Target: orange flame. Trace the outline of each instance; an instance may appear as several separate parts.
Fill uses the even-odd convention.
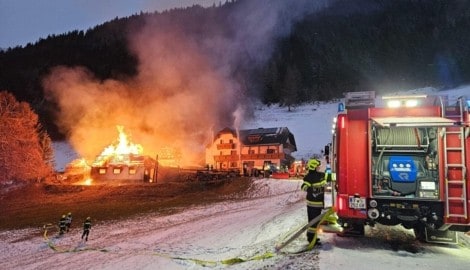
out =
[[[141,155],[143,152],[143,147],[139,144],[135,144],[129,141],[127,134],[124,131],[124,126],[117,126],[119,134],[117,144],[112,144],[105,148],[101,154],[96,158],[93,164],[95,166],[100,166],[107,162],[118,163],[129,163],[129,155]]]

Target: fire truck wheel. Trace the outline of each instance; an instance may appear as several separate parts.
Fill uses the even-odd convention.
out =
[[[364,236],[365,232],[364,224],[353,224],[353,230],[354,234],[358,235],[359,236]]]
[[[425,226],[420,224],[417,224],[413,229],[415,236],[415,238],[419,241],[424,242],[426,238],[425,231]]]
[[[345,230],[341,233],[336,235],[343,236],[356,236],[360,237],[365,235],[365,231],[364,224],[352,223],[354,224],[348,224],[348,226],[343,229]]]

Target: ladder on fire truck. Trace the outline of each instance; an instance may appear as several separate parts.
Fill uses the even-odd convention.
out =
[[[455,126],[444,127],[444,153],[445,175],[445,198],[446,218],[454,220],[463,218],[464,219],[468,219],[467,212],[466,177],[467,170],[465,160],[465,136],[464,113],[465,108],[464,103],[465,101],[463,97],[459,97],[456,104],[451,106],[447,105],[443,108],[443,115],[444,117],[455,121]]]

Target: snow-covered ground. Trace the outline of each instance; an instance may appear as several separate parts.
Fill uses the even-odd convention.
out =
[[[365,238],[338,237],[334,234],[321,234],[323,244],[320,249],[300,254],[284,254],[300,243],[295,243],[279,253],[274,253],[274,246],[307,222],[303,193],[299,189],[302,180],[255,179],[247,200],[235,202],[229,198],[224,202],[202,207],[194,207],[177,214],[164,216],[157,213],[130,220],[126,220],[113,223],[96,223],[92,229],[89,242],[80,242],[81,229],[77,227],[60,239],[46,234],[39,228],[0,232],[0,269],[213,269],[385,269],[468,269],[470,264],[470,237],[461,235],[462,244],[455,246],[419,244],[412,241],[413,234],[399,226],[367,228]],[[245,124],[245,128],[287,126],[294,134],[299,151],[295,153],[297,158],[308,158],[311,154],[319,153],[325,144],[329,142],[332,118],[336,111],[337,103],[298,106],[292,113],[285,108],[271,107],[260,107],[256,112],[256,121]],[[75,158],[73,150],[57,144],[56,164],[59,168]],[[439,93],[455,97],[470,93],[470,86]],[[412,92],[435,92],[432,88]],[[298,241],[307,242],[303,234]]]
[[[349,238],[328,234],[321,235],[323,245],[320,249],[300,254],[285,254],[307,243],[304,233],[296,242],[275,254],[274,247],[306,223],[304,195],[299,188],[302,180],[288,180],[256,179],[247,200],[240,202],[235,202],[229,198],[225,202],[201,207],[195,207],[178,214],[162,216],[157,213],[114,223],[97,222],[91,230],[89,241],[85,243],[80,240],[81,230],[77,225],[62,238],[55,238],[56,232],[44,235],[40,228],[0,232],[0,269],[206,269],[379,269],[385,270],[392,269],[467,269],[470,262],[470,249],[466,246],[442,246],[419,244],[411,250],[407,247],[413,236],[411,232],[398,227],[368,229],[366,238]],[[53,250],[47,243],[49,242],[57,250]],[[402,243],[394,246],[389,243]]]

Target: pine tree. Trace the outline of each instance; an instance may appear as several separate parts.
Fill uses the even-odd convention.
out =
[[[297,103],[298,103],[297,97],[300,90],[302,86],[301,83],[301,74],[295,66],[289,65],[287,68],[286,76],[284,80],[281,100],[283,105],[288,107],[288,111],[291,111],[291,107]]]
[[[52,170],[52,159],[53,153],[50,139],[46,133],[42,131],[41,126],[38,122],[38,116],[32,110],[29,104],[25,102],[18,102],[12,94],[2,90],[0,93],[0,176],[1,174],[0,183],[15,181],[39,180],[44,178],[51,174]]]

